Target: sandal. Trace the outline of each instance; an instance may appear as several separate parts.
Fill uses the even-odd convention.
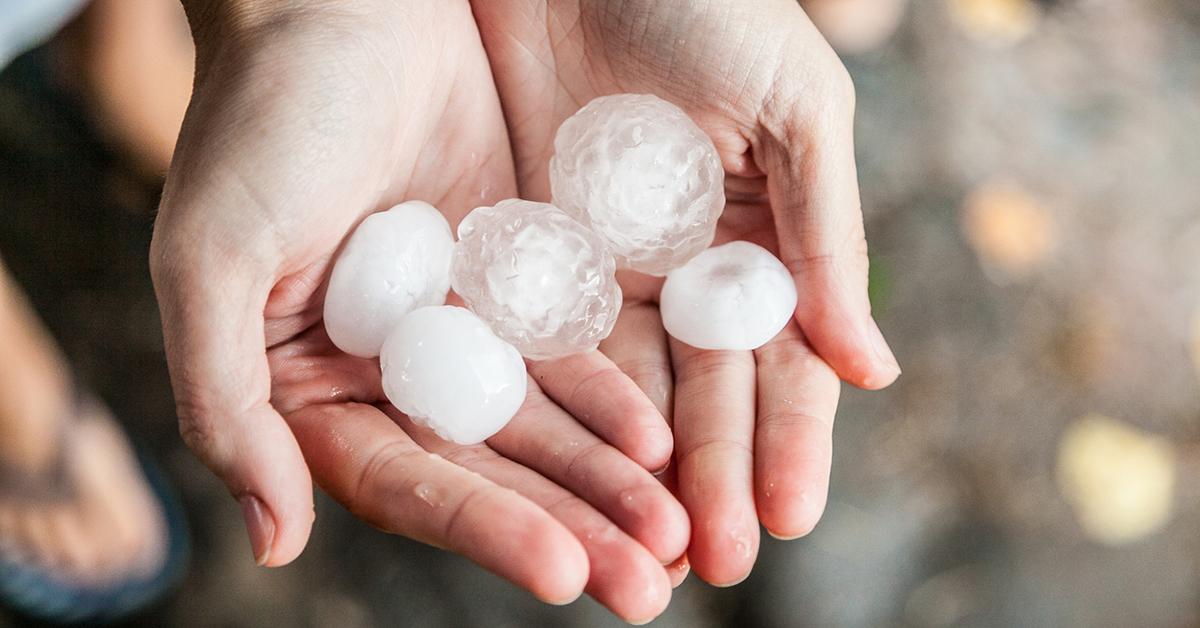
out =
[[[13,547],[0,546],[0,606],[9,609],[24,619],[57,624],[90,623],[109,623],[128,618],[156,601],[179,582],[185,570],[189,553],[189,535],[180,501],[171,489],[164,475],[139,449],[136,455],[141,474],[158,506],[167,545],[160,566],[143,575],[134,575],[100,584],[82,582],[22,558]],[[79,497],[68,463],[69,444],[65,433],[58,460],[49,470],[35,474],[0,463],[0,499],[21,501],[42,505],[70,503]],[[78,416],[101,417],[107,413],[99,402],[89,397],[76,404]]]

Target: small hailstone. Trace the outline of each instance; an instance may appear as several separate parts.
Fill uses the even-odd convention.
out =
[[[711,139],[677,106],[651,95],[620,94],[596,98],[560,125],[555,138],[555,153],[550,163],[550,181],[554,203],[598,232],[609,244],[621,266],[661,277],[711,245],[716,225],[725,203],[723,167]]]
[[[719,350],[749,350],[757,348],[771,340],[792,318],[797,302],[797,294],[793,279],[783,264],[767,250],[750,242],[736,241],[708,249],[668,275],[661,292],[660,307],[664,327],[671,336],[697,348]]]
[[[615,278],[615,261],[598,236],[553,205],[510,198],[492,207],[480,207],[471,212],[459,226],[452,271],[453,288],[474,312],[490,324],[500,338],[514,345],[524,356],[533,359],[548,359],[593,350],[612,330],[621,305],[621,292]]]
[[[334,265],[325,299],[324,320],[329,337],[338,348],[352,355],[367,358],[377,356],[386,337],[401,317],[418,307],[444,304],[450,283],[449,274],[454,242],[448,223],[435,207],[420,201],[409,201],[367,217],[354,232]]]
[[[524,401],[527,382],[525,363],[516,349],[496,336],[483,321],[466,309],[452,306],[420,307],[402,318],[384,343],[380,356],[383,390],[391,403],[415,422],[433,429],[441,438],[461,444],[474,444],[484,441],[502,429],[515,414]]]

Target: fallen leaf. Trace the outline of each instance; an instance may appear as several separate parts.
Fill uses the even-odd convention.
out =
[[[1041,13],[1032,0],[947,0],[952,18],[971,38],[985,44],[1000,47],[1014,44],[1030,34],[1036,26]]]
[[[1015,183],[1000,181],[983,183],[969,195],[964,204],[962,217],[964,234],[986,268],[1000,279],[1024,277],[1045,260],[1057,244],[1057,233],[1053,219],[1044,207]]]
[[[1163,438],[1103,415],[1089,414],[1074,422],[1063,435],[1058,448],[1057,480],[1060,490],[1073,509],[1077,520],[1086,536],[1103,544],[1116,545],[1134,542],[1157,531],[1168,521],[1173,508],[1176,467],[1176,454],[1170,442]]]

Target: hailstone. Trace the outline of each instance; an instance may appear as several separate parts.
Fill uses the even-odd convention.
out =
[[[444,304],[450,284],[450,269],[454,243],[448,223],[437,209],[425,202],[409,201],[366,218],[353,233],[336,261],[330,279],[324,306],[324,320],[327,333],[336,346],[347,353],[366,358],[377,356],[387,335],[402,317],[417,307]]]
[[[415,422],[433,429],[441,438],[461,444],[473,444],[482,442],[502,429],[515,414],[524,401],[527,382],[525,363],[516,349],[496,336],[483,321],[466,309],[452,306],[434,306],[418,308],[402,318],[385,341],[380,356],[383,390],[391,403]]]
[[[705,251],[668,275],[661,292],[660,307],[663,324],[670,336],[698,348],[717,350],[749,350],[757,348],[771,340],[791,319],[797,304],[797,294],[793,278],[783,264],[767,250],[750,242],[734,241]]]
[[[554,141],[555,153],[550,162],[550,182],[554,204],[594,229],[606,240],[621,266],[660,277],[698,254],[712,243],[717,221],[725,205],[723,166],[712,141],[680,108],[651,94],[617,94],[594,99],[560,125]]]
[[[491,207],[476,208],[460,223],[452,270],[452,281],[454,289],[474,312],[490,324],[499,337],[514,345],[527,359],[548,359],[592,350],[612,331],[623,299],[615,277],[615,263],[600,237],[553,205],[511,198]]]

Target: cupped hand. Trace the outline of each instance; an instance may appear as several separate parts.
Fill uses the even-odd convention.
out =
[[[758,351],[702,351],[667,338],[657,309],[660,279],[629,273],[622,277],[626,304],[613,334],[600,349],[631,376],[674,424],[677,490],[693,522],[688,557],[699,576],[713,584],[733,584],[748,575],[757,554],[760,521],[771,534],[786,538],[804,535],[815,525],[825,506],[831,460],[831,435],[841,379],[869,390],[886,386],[900,374],[898,366],[871,315],[867,294],[867,254],[857,186],[852,136],[854,93],[848,74],[794,0],[693,1],[689,0],[568,0],[477,0],[472,4],[493,69],[511,137],[522,197],[549,199],[547,166],[557,125],[594,97],[618,92],[653,93],[684,108],[714,140],[725,167],[728,204],[718,227],[717,242],[746,239],[776,251],[794,276],[800,297],[794,322]]]
[[[165,341],[183,437],[242,504],[256,560],[272,567],[291,562],[305,546],[313,520],[312,478],[359,517],[380,528],[454,550],[552,602],[567,602],[586,590],[626,620],[642,621],[659,614],[671,595],[664,564],[682,555],[689,537],[687,513],[646,469],[664,466],[671,453],[670,433],[635,383],[599,353],[572,358],[530,388],[527,402],[509,426],[483,446],[454,447],[409,422],[384,401],[377,363],[340,353],[328,339],[321,320],[324,286],[332,260],[347,235],[365,216],[407,199],[422,199],[446,210],[453,224],[473,207],[516,195],[509,140],[487,60],[469,6],[464,2],[328,2],[291,0],[194,1],[186,3],[198,50],[196,86],[166,185],[151,250],[151,267],[163,315]],[[630,455],[594,435],[607,434]]]

